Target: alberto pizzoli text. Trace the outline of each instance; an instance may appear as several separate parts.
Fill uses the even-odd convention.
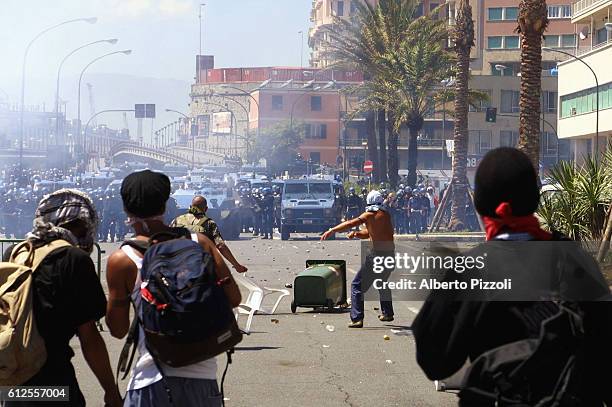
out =
[[[502,281],[486,281],[474,278],[467,281],[460,281],[456,280],[450,281],[442,281],[432,278],[428,279],[424,279],[419,282],[407,279],[401,279],[398,281],[385,281],[382,279],[375,279],[373,282],[373,288],[380,290],[442,290],[511,290],[512,282],[510,278],[505,279]]]

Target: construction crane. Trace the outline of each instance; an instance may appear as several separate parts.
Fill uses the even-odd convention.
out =
[[[86,83],[87,86],[89,94],[89,100],[91,116],[93,117],[96,113],[95,108],[94,98],[93,91],[93,85],[90,83]],[[93,119],[91,123],[93,127],[97,127],[97,123],[96,119]]]

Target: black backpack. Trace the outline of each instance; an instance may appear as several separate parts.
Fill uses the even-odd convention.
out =
[[[542,321],[533,321],[535,316],[525,314],[525,323],[540,323],[539,337],[512,342],[490,350],[482,354],[473,361],[465,374],[459,395],[462,405],[470,406],[561,407],[583,406],[580,394],[581,375],[584,370],[583,346],[584,342],[583,316],[581,310],[574,304],[548,302],[535,318]]]

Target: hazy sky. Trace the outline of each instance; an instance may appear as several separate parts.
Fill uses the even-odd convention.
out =
[[[97,56],[117,50],[132,49],[132,56],[115,55],[99,61],[89,69],[89,73],[115,73],[160,78],[169,78],[192,82],[195,69],[195,55],[198,49],[198,9],[200,3],[205,2],[203,21],[203,53],[215,55],[217,67],[289,65],[298,66],[300,62],[300,30],[304,31],[305,38],[308,31],[311,0],[29,0],[0,0],[0,93],[0,99],[5,91],[13,101],[18,101],[21,63],[25,46],[42,29],[69,19],[94,16],[100,19],[93,25],[82,22],[69,24],[50,32],[36,42],[31,49],[27,67],[28,86],[27,99],[29,103],[49,102],[53,98],[48,89],[54,89],[55,77],[60,60],[73,49],[88,42],[109,38],[119,38],[117,45],[103,44],[93,46],[78,53],[68,61],[64,69],[66,79],[77,75],[85,64]],[[308,61],[308,48],[305,39],[304,50],[304,63]]]

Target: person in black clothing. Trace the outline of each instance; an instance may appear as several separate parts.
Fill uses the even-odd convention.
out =
[[[33,230],[25,237],[37,248],[59,239],[65,240],[73,246],[59,248],[46,257],[33,276],[33,312],[38,330],[44,340],[47,352],[47,359],[40,371],[23,385],[28,386],[69,386],[69,402],[45,403],[45,406],[85,406],[85,399],[81,392],[71,360],[75,354],[68,342],[77,334],[86,361],[104,389],[104,403],[108,406],[120,406],[122,402],[113,375],[106,346],[94,323],[105,315],[106,299],[90,256],[93,246],[96,230],[97,216],[90,197],[79,191],[63,189],[45,197],[38,206]],[[6,402],[5,406],[26,406],[30,404]],[[11,252],[7,250],[3,259],[7,261]]]
[[[610,291],[594,260],[577,247],[574,253],[545,250],[546,246],[536,244],[524,245],[525,250],[514,252],[511,242],[562,240],[561,236],[541,229],[534,215],[539,203],[539,190],[536,172],[529,158],[517,149],[501,148],[489,152],[483,159],[475,176],[475,207],[485,223],[487,242],[488,248],[497,247],[502,249],[489,254],[487,262],[494,261],[495,267],[486,268],[487,275],[506,274],[527,290],[538,290],[546,277],[555,276],[557,285],[557,298],[579,304],[584,314],[585,343],[580,349],[581,361],[585,367],[576,392],[581,401],[574,406],[595,406],[612,405],[609,383],[612,378],[610,368],[612,361],[608,349],[611,336],[612,315],[608,301],[594,302],[610,295]],[[467,361],[472,362],[485,352],[510,343],[530,338],[538,339],[542,320],[550,316],[551,308],[559,309],[554,301],[475,301],[466,292],[437,290],[431,293],[412,325],[417,349],[417,361],[430,380],[446,379],[460,370]],[[459,392],[459,406],[491,406],[495,403],[475,403]],[[539,250],[536,256],[529,257],[524,251]],[[557,275],[555,270],[559,265],[564,270]],[[548,372],[543,368],[542,376]]]

